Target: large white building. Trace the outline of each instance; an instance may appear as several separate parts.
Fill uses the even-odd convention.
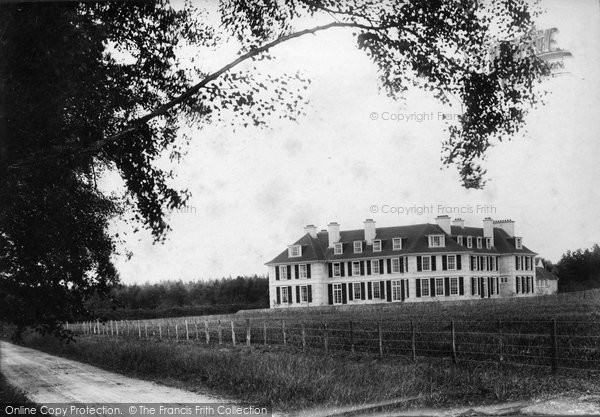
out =
[[[314,225],[305,226],[305,235],[268,263],[270,302],[272,308],[405,302],[532,296],[536,294],[536,274],[534,260],[536,254],[523,245],[523,238],[514,235],[514,221],[483,219],[483,227],[466,227],[461,219],[452,220],[447,216],[438,216],[435,224],[423,224],[378,228],[372,219],[365,220],[363,229],[342,231],[337,223],[330,223],[327,230],[318,231]]]

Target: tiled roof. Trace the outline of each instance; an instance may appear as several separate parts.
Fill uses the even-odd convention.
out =
[[[542,267],[536,267],[536,279],[542,279],[557,280],[560,278],[559,277]]]
[[[424,253],[466,252],[500,254],[511,253],[536,254],[524,246],[520,249],[516,249],[514,240],[503,230],[499,228],[494,228],[494,247],[490,249],[485,249],[485,241],[482,248],[477,250],[475,237],[483,237],[483,228],[451,226],[452,236],[446,235],[438,224],[425,224],[377,228],[375,240],[382,240],[382,250],[374,253],[371,245],[367,246],[364,240],[364,229],[340,231],[340,241],[343,245],[343,254],[335,255],[333,248],[328,248],[328,231],[319,231],[316,238],[312,238],[308,233],[303,236],[293,245],[302,245],[302,257],[288,257],[287,249],[266,264],[272,264],[292,262],[320,261],[342,259],[350,259]],[[445,234],[445,247],[435,248],[429,248],[428,235]],[[402,250],[392,250],[392,238],[402,238]],[[363,253],[354,253],[353,241],[363,241]],[[466,248],[466,236],[473,236],[473,248]],[[464,246],[459,245],[456,241],[457,234],[465,237]]]

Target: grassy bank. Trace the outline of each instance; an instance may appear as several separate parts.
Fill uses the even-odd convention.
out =
[[[498,369],[488,366],[473,366],[463,365],[456,367],[438,360],[412,363],[404,359],[377,360],[370,356],[340,354],[320,355],[273,348],[244,347],[230,348],[207,347],[189,342],[117,340],[101,337],[80,337],[76,343],[63,345],[52,339],[30,336],[27,341],[30,346],[49,352],[143,379],[153,380],[193,391],[226,395],[256,403],[271,405],[277,409],[286,410],[323,406],[369,403],[404,397],[423,397],[413,402],[423,405],[464,404],[486,403],[568,392],[599,391],[600,382],[597,377],[572,375],[550,376],[546,371],[512,368]]]
[[[7,404],[9,403],[33,406],[36,405],[30,401],[23,393],[8,383],[6,377],[0,372],[0,404]]]

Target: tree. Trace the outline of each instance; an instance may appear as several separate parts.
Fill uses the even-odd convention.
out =
[[[589,249],[578,249],[572,252],[568,251],[562,256],[560,261],[555,266],[556,273],[559,277],[559,288],[561,292],[566,291],[577,291],[600,287],[600,246],[595,244]]]
[[[529,47],[534,15],[523,0],[506,0],[484,5],[475,0],[420,0],[387,2],[307,0],[220,1],[222,33],[218,35],[189,4],[176,11],[165,2],[119,2],[4,5],[0,21],[1,104],[0,187],[0,300],[4,302],[3,318],[20,326],[41,324],[51,331],[60,328],[55,323],[86,312],[82,300],[107,289],[119,279],[110,259],[119,237],[107,234],[109,220],[133,208],[132,220],[150,229],[158,242],[169,229],[164,219],[166,211],[183,206],[189,193],[173,189],[167,184],[172,173],[158,168],[157,160],[167,153],[175,162],[185,149],[185,141],[178,140],[179,119],[201,124],[220,119],[225,109],[235,112],[234,124],[263,126],[273,114],[294,120],[302,114],[306,101],[301,93],[307,82],[300,74],[280,76],[259,73],[260,60],[270,59],[268,52],[288,40],[328,30],[352,29],[359,49],[364,50],[379,68],[381,86],[388,95],[398,98],[411,84],[432,92],[442,103],[450,103],[449,95],[459,98],[465,110],[459,124],[448,126],[448,139],[444,143],[444,163],[458,165],[465,187],[482,187],[484,171],[479,164],[492,141],[509,137],[523,127],[526,110],[539,101],[534,86],[548,70]],[[180,44],[209,48],[220,40],[236,40],[241,46],[239,56],[213,74],[184,70],[175,53]],[[98,174],[108,170],[118,171],[126,185],[125,196],[106,196],[94,184]],[[332,22],[306,29],[296,29],[296,25],[313,17],[330,18]]]

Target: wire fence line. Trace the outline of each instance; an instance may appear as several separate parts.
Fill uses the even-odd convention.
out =
[[[207,345],[251,346],[283,346],[297,349],[370,354],[381,357],[405,357],[415,361],[423,357],[450,358],[454,363],[473,362],[504,364],[515,364],[550,368],[553,372],[559,369],[600,370],[600,323],[591,321],[558,321],[554,320],[512,321],[473,321],[459,320],[437,321],[418,321],[376,320],[366,319],[362,320],[296,319],[264,319],[236,317],[229,316],[225,319],[204,318],[168,319],[129,321],[86,322],[66,325],[68,329],[77,334],[106,337],[117,339],[137,339],[141,341],[162,340],[185,341]]]

